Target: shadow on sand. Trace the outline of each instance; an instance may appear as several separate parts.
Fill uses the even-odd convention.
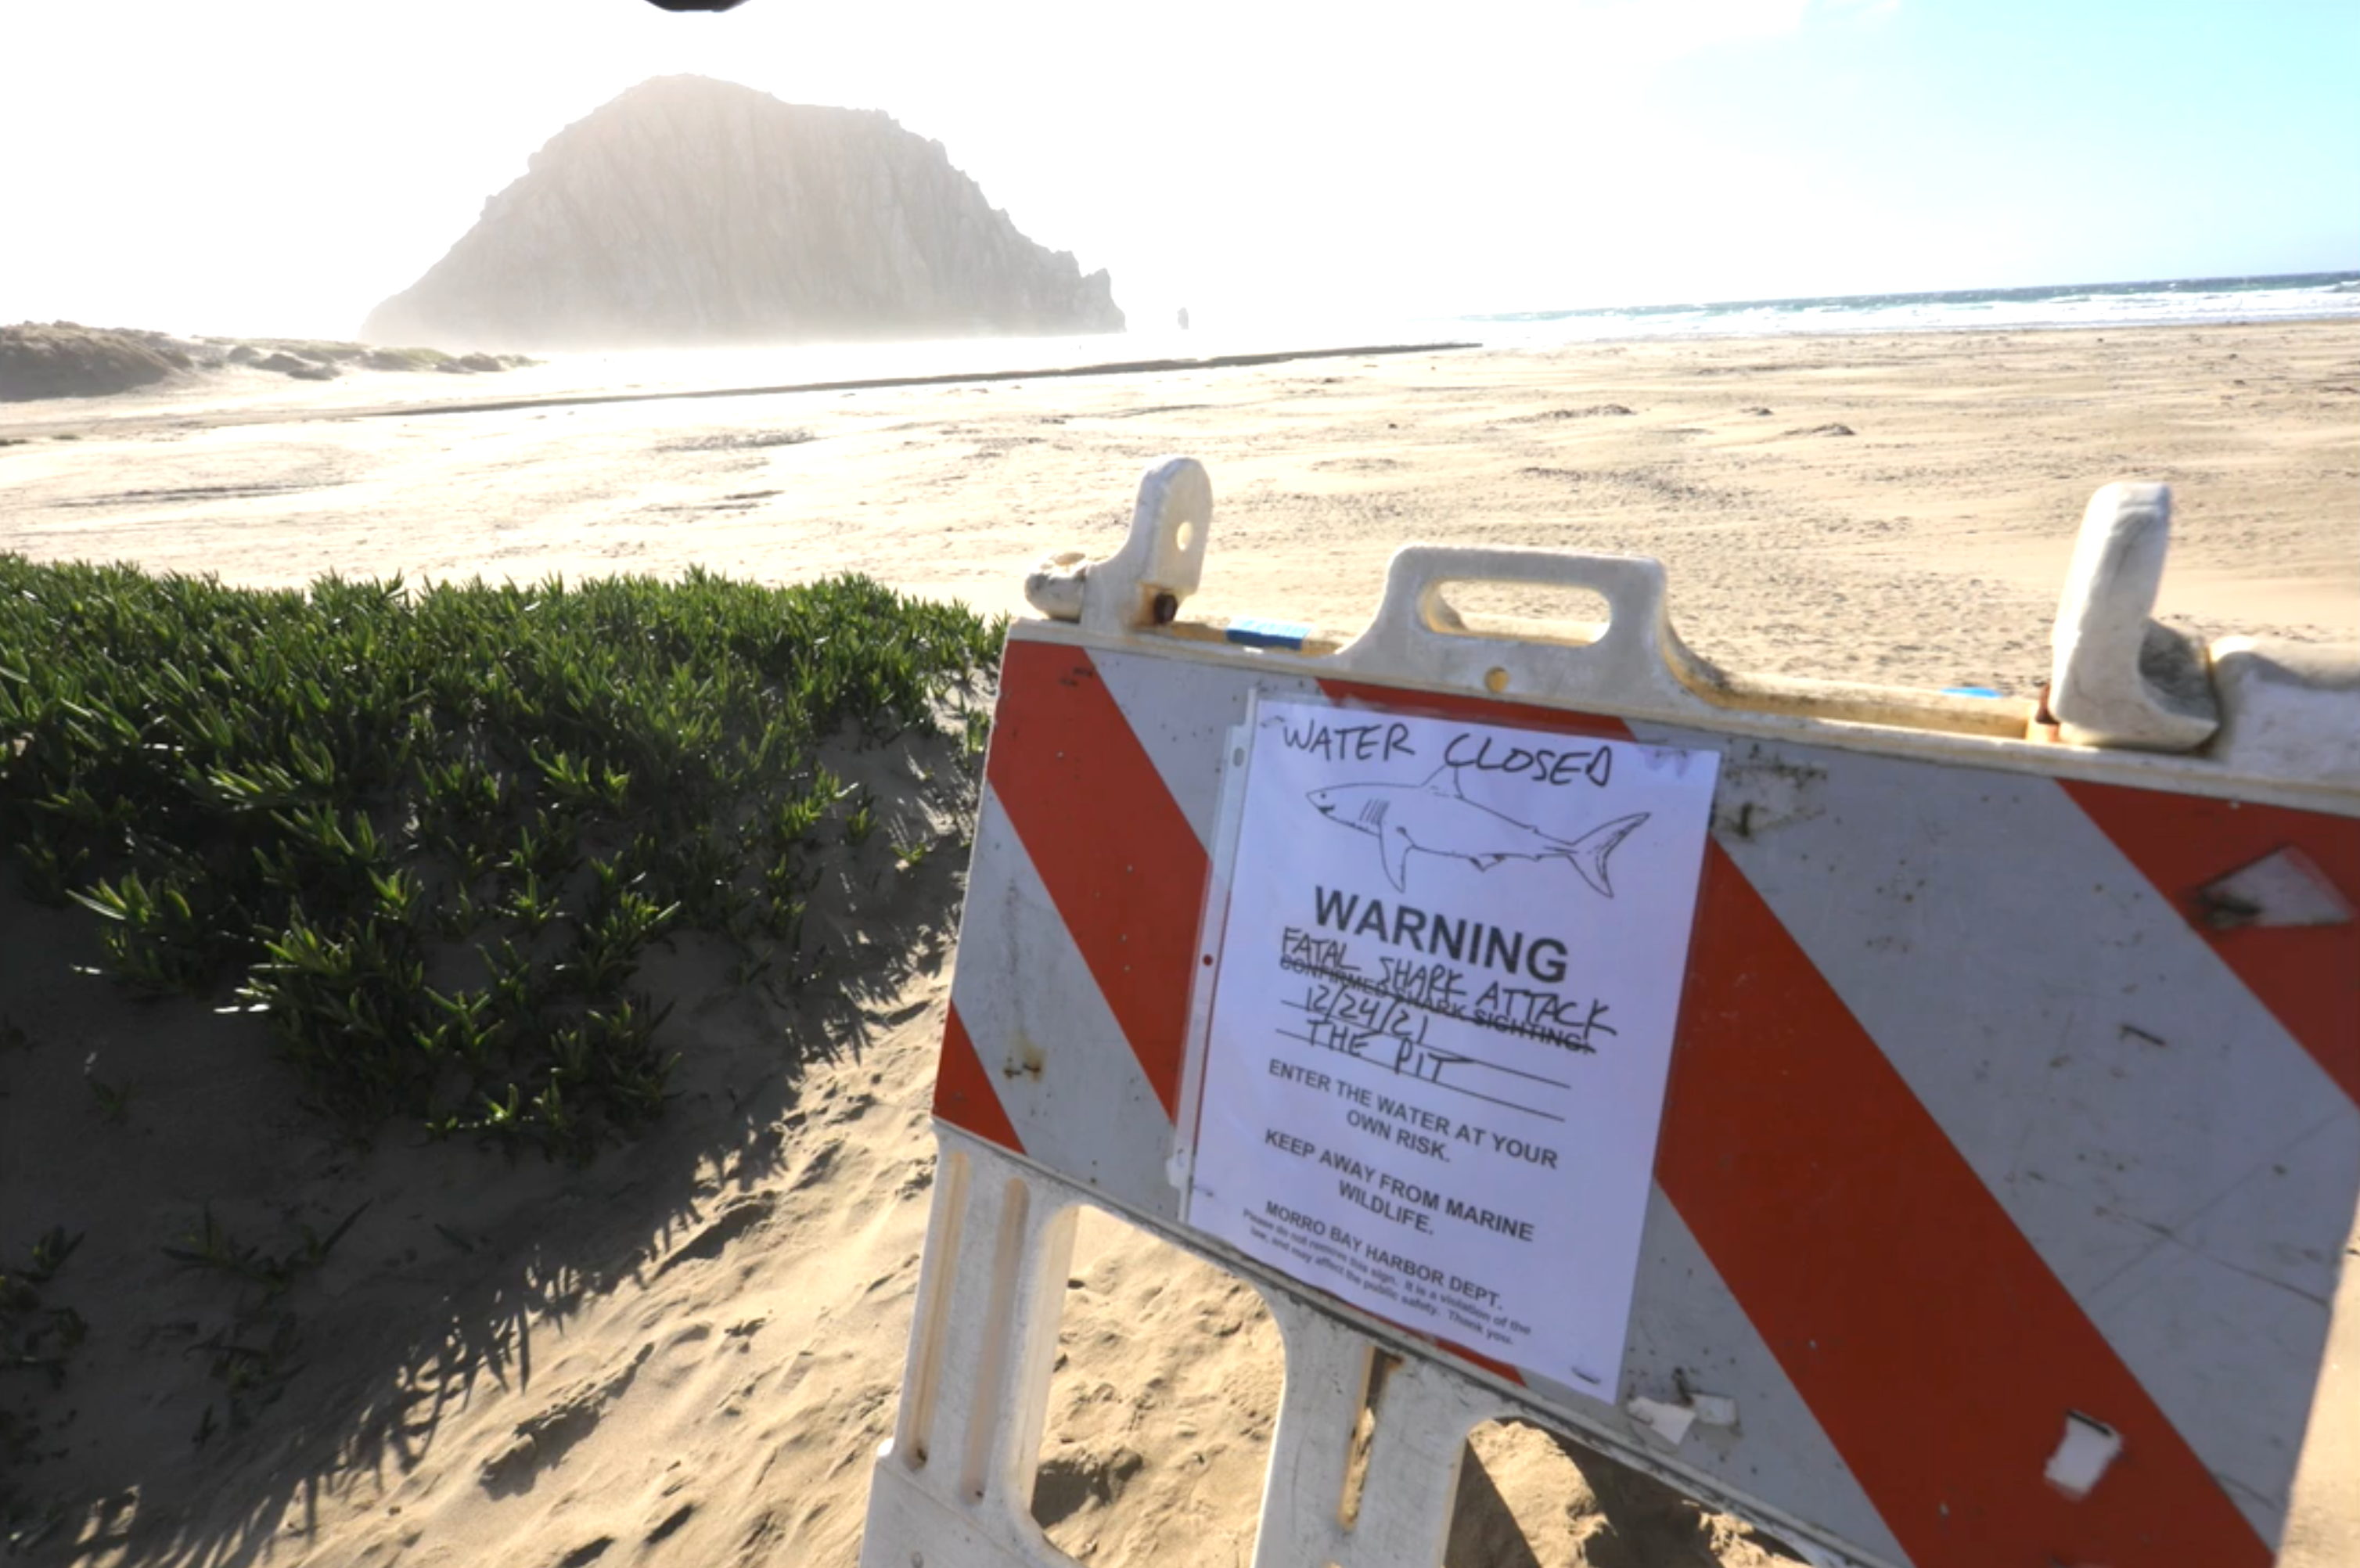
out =
[[[813,1072],[860,1057],[879,1030],[910,1021],[909,983],[947,963],[965,857],[946,843],[916,867],[892,867],[858,919],[858,957],[790,993],[731,983],[731,943],[689,935],[650,952],[641,983],[676,1008],[662,1036],[680,1057],[666,1113],[646,1134],[582,1167],[430,1138],[415,1126],[389,1125],[357,1141],[308,1109],[258,1018],[184,998],[141,1002],[90,972],[101,957],[93,916],[39,909],[0,887],[0,1268],[17,1282],[38,1238],[57,1229],[81,1241],[60,1268],[9,1310],[9,1340],[29,1324],[78,1326],[52,1377],[9,1374],[0,1385],[0,1503],[16,1554],[115,1568],[225,1568],[302,1554],[330,1492],[393,1482],[428,1459],[453,1416],[492,1390],[533,1390],[540,1345],[607,1292],[719,1251],[760,1221],[808,1124],[831,1118],[811,1094]],[[563,1399],[479,1477],[488,1491],[519,1490],[586,1429]]]

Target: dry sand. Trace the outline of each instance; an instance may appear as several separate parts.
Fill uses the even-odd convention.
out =
[[[1202,609],[1358,626],[1371,610],[1386,558],[1404,540],[1525,544],[1658,555],[1669,568],[1673,615],[1698,650],[1734,669],[1925,683],[2036,683],[2074,525],[2092,489],[2117,477],[2170,481],[2180,506],[2164,612],[2202,628],[2253,626],[2360,637],[2360,325],[2323,323],[2278,327],[1637,343],[1539,354],[1479,353],[1306,362],[1245,370],[434,416],[336,417],[411,382],[448,397],[452,377],[377,376],[315,387],[268,376],[201,395],[17,405],[0,413],[0,546],[44,559],[120,558],[252,583],[299,584],[322,572],[497,577],[704,567],[778,581],[857,569],[904,588],[1015,611],[1023,568],[1047,549],[1109,549],[1121,535],[1137,474],[1155,456],[1180,451],[1208,463],[1218,503]],[[502,398],[533,386],[525,371],[498,380]]]
[[[322,573],[512,577],[705,568],[781,582],[844,569],[1006,610],[1037,554],[1118,542],[1139,470],[1171,451],[1206,460],[1218,497],[1202,611],[1359,625],[1395,545],[1415,539],[1644,552],[1667,561],[1675,617],[1699,651],[1734,670],[2033,691],[2074,524],[2091,489],[2115,477],[2170,480],[2180,506],[2165,613],[2196,628],[2360,640],[2360,323],[2276,327],[1610,344],[1549,354],[1446,354],[1109,378],[433,415],[356,409],[450,394],[449,378],[389,376],[309,387],[257,378],[1,413],[0,548],[294,585]],[[389,1139],[365,1150],[329,1141],[240,1020],[130,1002],[69,972],[93,957],[86,933],[0,897],[11,974],[49,976],[0,1000],[20,1036],[0,1040],[0,1250],[59,1222],[90,1236],[57,1288],[92,1323],[37,1491],[101,1494],[47,1549],[98,1564],[849,1564],[873,1452],[890,1427],[931,1179],[926,1105],[956,888],[947,853],[914,874],[849,866],[870,960],[839,994],[777,998],[727,988],[711,953],[688,947],[674,964],[684,1093],[657,1134],[583,1173]],[[1099,1564],[1246,1563],[1280,1377],[1275,1334],[1249,1290],[1109,1221],[1091,1221],[1077,1248],[1039,1505],[1059,1543]],[[1763,1542],[1524,1431],[1479,1435],[1453,1563],[1735,1566],[1769,1561]],[[2360,1561],[2360,1270],[2351,1270],[2287,1560],[2318,1568]],[[206,1204],[238,1236],[280,1247],[371,1202],[324,1269],[271,1302],[161,1258]],[[910,756],[868,755],[916,828],[942,834],[958,802],[925,795]],[[260,1324],[260,1366],[229,1424],[223,1330]],[[123,1122],[106,1122],[78,1079],[89,1061],[135,1089]]]

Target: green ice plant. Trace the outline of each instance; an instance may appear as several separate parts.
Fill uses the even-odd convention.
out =
[[[544,887],[537,871],[527,868],[520,882],[509,895],[501,909],[528,935],[536,934],[558,916],[563,905],[555,889]]]
[[[956,709],[995,663],[1006,624],[904,597],[856,576],[774,589],[691,571],[682,579],[415,585],[326,578],[301,591],[254,591],[102,565],[41,565],[0,553],[0,836],[11,873],[34,898],[95,913],[108,971],[140,992],[193,994],[260,1014],[315,1105],[363,1128],[393,1116],[581,1153],[660,1107],[669,1057],[649,1040],[654,1017],[631,986],[646,945],[683,929],[799,941],[810,881],[798,868],[847,791],[810,755],[847,727],[881,738]],[[875,802],[859,801],[845,823],[855,843],[874,831]]]
[[[262,1288],[266,1300],[284,1293],[304,1274],[317,1269],[370,1204],[365,1200],[323,1236],[308,1225],[300,1225],[301,1239],[283,1252],[271,1253],[256,1245],[240,1242],[214,1217],[209,1204],[202,1207],[198,1226],[185,1234],[179,1246],[162,1247],[163,1255],[184,1267],[213,1271]]]
[[[20,1278],[29,1284],[45,1284],[51,1280],[82,1242],[85,1233],[68,1233],[63,1225],[54,1225],[36,1239],[30,1250],[27,1265],[20,1272]]]
[[[74,1309],[48,1302],[43,1293],[84,1238],[82,1233],[68,1233],[62,1225],[50,1227],[35,1240],[22,1267],[0,1267],[0,1372],[28,1372],[39,1375],[53,1391],[65,1383],[69,1357],[85,1340],[88,1326]],[[0,1410],[0,1478],[5,1478],[9,1464],[21,1456],[39,1432],[38,1423],[20,1424],[12,1413]],[[0,1490],[0,1503],[7,1500],[5,1490]]]
[[[86,1072],[85,1080],[94,1105],[102,1118],[111,1124],[119,1126],[127,1122],[131,1099],[135,1085],[131,1083],[110,1083]]]
[[[136,871],[126,871],[117,882],[100,881],[88,892],[71,890],[71,898],[104,919],[101,940],[116,972],[131,987],[150,996],[197,988],[215,971],[221,940],[211,907],[201,911],[184,882],[166,876],[150,885]]]

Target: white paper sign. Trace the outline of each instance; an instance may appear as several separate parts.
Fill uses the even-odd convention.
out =
[[[1305,703],[1262,703],[1256,712],[1209,1021],[1188,1221],[1296,1278],[1395,1323],[1612,1398],[1623,1348],[1719,755]]]

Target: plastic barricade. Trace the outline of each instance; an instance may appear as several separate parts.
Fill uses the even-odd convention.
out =
[[[942,1159],[896,1433],[874,1466],[866,1568],[1064,1563],[1029,1514],[1076,1213],[1097,1205],[1253,1282],[1283,1330],[1286,1373],[1254,1560],[1261,1568],[1437,1563],[1469,1432],[1503,1415],[1556,1429],[1831,1564],[2267,1564],[2280,1541],[2360,1177],[2360,654],[2233,639],[2201,648],[2150,620],[2170,513],[2160,486],[2109,486],[2084,518],[2045,702],[1727,676],[1690,656],[1673,632],[1656,562],[1524,551],[1404,548],[1372,625],[1349,642],[1284,626],[1184,621],[1212,520],[1205,471],[1178,458],[1150,471],[1120,555],[1043,563],[1006,652],[934,1103]],[[1448,601],[1460,581],[1583,588],[1606,601],[1608,622],[1540,641],[1470,627]],[[1343,1499],[1372,1366],[1392,1368],[1352,1508]]]

